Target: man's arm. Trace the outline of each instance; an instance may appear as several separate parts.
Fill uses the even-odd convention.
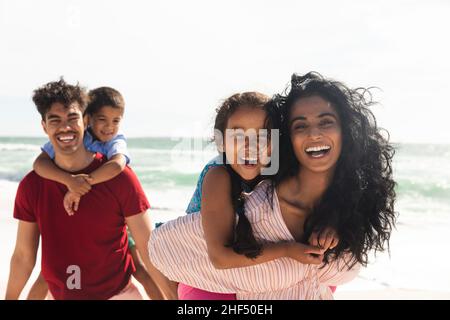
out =
[[[18,299],[22,291],[30,276],[35,265],[37,252],[39,244],[39,238],[40,234],[39,229],[36,223],[23,221],[20,220],[18,226],[17,236],[15,249],[10,261],[10,271],[6,294],[5,299],[8,300]]]
[[[152,279],[155,283],[154,291],[154,295],[149,298],[153,299],[177,299],[176,283],[168,280],[165,276],[156,269],[150,261],[149,256],[148,246],[151,230],[150,218],[146,212],[143,212],[126,218],[126,222],[136,243],[136,246],[147,270]]]
[[[38,277],[35,281],[30,290],[27,297],[27,300],[45,300],[46,297],[48,293],[48,285],[44,278],[43,277],[41,272]]]

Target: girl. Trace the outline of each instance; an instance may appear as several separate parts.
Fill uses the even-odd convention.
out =
[[[351,90],[341,83],[326,79],[315,73],[309,73],[304,76],[293,75],[289,94],[276,96],[273,104],[280,107],[283,117],[281,141],[282,150],[281,169],[274,185],[263,182],[247,200],[245,214],[250,222],[259,244],[287,241],[304,241],[315,232],[321,235],[328,234],[329,230],[336,230],[340,242],[333,246],[334,238],[311,239],[313,243],[331,248],[324,253],[324,261],[320,268],[312,264],[306,265],[287,258],[281,258],[260,264],[241,268],[216,270],[217,264],[210,260],[205,252],[208,234],[203,214],[192,214],[167,223],[153,233],[150,241],[152,262],[170,279],[187,283],[206,290],[222,292],[236,292],[238,299],[333,299],[329,286],[345,283],[356,276],[359,266],[367,264],[367,257],[370,250],[383,250],[389,239],[395,220],[393,208],[395,196],[391,165],[393,149],[381,135],[372,114],[367,107],[373,103],[365,97],[366,90]],[[273,205],[267,195],[269,191],[273,196]]]

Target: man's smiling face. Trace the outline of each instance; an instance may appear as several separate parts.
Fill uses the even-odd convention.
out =
[[[86,124],[83,118],[83,114],[77,102],[74,102],[67,107],[60,103],[55,101],[45,115],[45,118],[42,122],[42,126],[54,148],[55,154],[59,153],[65,155],[69,155],[77,151],[79,147],[83,144],[84,129]]]

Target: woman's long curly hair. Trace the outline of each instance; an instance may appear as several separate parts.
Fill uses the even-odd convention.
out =
[[[364,88],[350,89],[342,83],[325,78],[314,71],[301,76],[294,73],[291,79],[291,84],[284,94],[276,95],[273,100],[281,110],[282,118],[280,144],[280,169],[276,179],[276,184],[299,171],[300,166],[293,149],[290,136],[289,120],[293,105],[301,98],[318,96],[328,101],[339,115],[342,135],[342,150],[335,168],[333,179],[318,203],[312,210],[305,222],[304,242],[308,239],[313,232],[321,232],[326,227],[332,227],[338,232],[339,244],[333,249],[326,252],[324,260],[325,264],[345,253],[350,253],[352,257],[352,265],[357,262],[365,266],[368,262],[368,255],[371,250],[384,251],[386,243],[389,250],[389,241],[392,229],[395,225],[396,215],[394,211],[395,193],[392,166],[394,150],[377,126],[375,118],[369,107],[374,104],[370,90]]]

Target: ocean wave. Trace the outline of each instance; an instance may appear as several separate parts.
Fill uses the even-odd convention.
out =
[[[0,144],[0,151],[40,151],[40,147],[39,145],[27,144],[5,143],[7,144],[4,143]]]
[[[151,210],[160,211],[172,211],[178,208],[163,207],[155,206],[151,206],[150,210],[151,208]]]
[[[433,183],[427,182],[418,182],[410,180],[399,180],[398,183],[397,190],[398,194],[406,196],[408,195],[411,196],[436,199],[443,200],[446,202],[450,202],[450,186],[448,183],[438,182]]]
[[[191,156],[204,157],[206,153],[206,155],[215,155],[216,153],[214,149],[175,149],[177,148],[169,149],[145,149],[129,148],[129,153],[130,151],[131,155],[135,154],[144,155],[142,154],[159,155],[172,155],[176,156],[180,155],[187,156]]]
[[[0,180],[4,180],[12,182],[20,182],[26,173],[22,172],[1,172],[0,170]]]

